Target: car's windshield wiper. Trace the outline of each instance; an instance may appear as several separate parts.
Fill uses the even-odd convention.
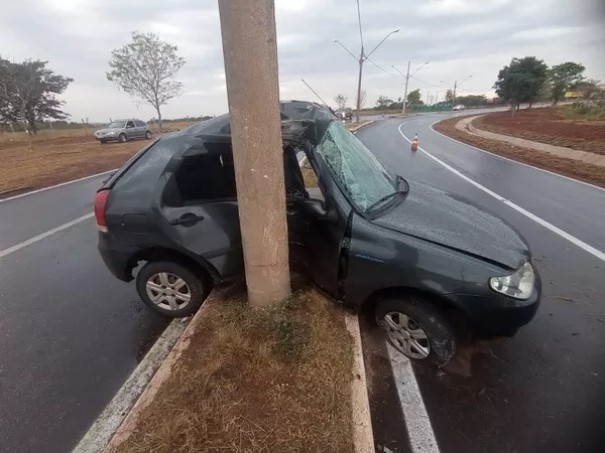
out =
[[[397,176],[396,181],[396,186],[401,188],[397,190],[382,197],[371,205],[366,209],[366,213],[369,213],[385,202],[399,195],[402,195],[407,193],[409,189],[406,182],[401,189],[402,182],[406,181],[400,176]]]

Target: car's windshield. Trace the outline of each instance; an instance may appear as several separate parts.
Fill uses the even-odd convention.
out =
[[[326,162],[341,185],[347,193],[354,204],[365,213],[380,200],[397,190],[397,181],[395,176],[389,173],[379,160],[351,133],[339,122],[331,123],[317,148],[317,152]]]
[[[117,122],[116,121],[109,123],[107,126],[107,128],[123,128],[124,126],[124,122]]]

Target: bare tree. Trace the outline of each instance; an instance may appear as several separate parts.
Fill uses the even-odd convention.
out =
[[[185,63],[185,60],[177,55],[177,47],[160,40],[157,34],[132,32],[132,42],[112,51],[109,64],[111,71],[106,74],[108,79],[114,82],[127,93],[144,101],[154,107],[158,115],[158,123],[161,130],[162,124],[162,119],[160,107],[181,93],[182,84],[172,79]]]
[[[345,109],[347,104],[348,98],[342,94],[339,94],[334,97],[334,101],[337,105],[337,109],[341,110]]]

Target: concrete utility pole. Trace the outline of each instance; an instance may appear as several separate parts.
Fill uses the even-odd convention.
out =
[[[457,87],[473,76],[471,75],[470,75],[464,79],[458,84],[457,80],[454,82],[452,94],[452,110],[455,105],[455,103]],[[442,81],[439,82],[442,83],[446,85],[451,88],[453,87],[446,82],[442,80]],[[447,97],[446,100],[447,102]]]
[[[279,97],[275,17],[273,0],[218,0],[220,16],[227,87],[228,95],[239,211],[249,303],[254,306],[264,306],[286,298],[290,293],[290,279],[288,259],[288,240],[285,205],[285,192]]]
[[[408,61],[407,71],[405,75],[395,66],[393,64],[392,66],[397,72],[405,78],[405,85],[402,112],[404,115],[407,111],[407,101],[408,87],[409,79],[415,74],[423,67],[429,63],[428,61],[419,66],[414,73],[410,74],[411,61]]]

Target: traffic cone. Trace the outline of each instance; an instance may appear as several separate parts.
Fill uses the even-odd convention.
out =
[[[416,133],[415,135],[411,145],[411,151],[417,151],[418,149],[418,137]]]

